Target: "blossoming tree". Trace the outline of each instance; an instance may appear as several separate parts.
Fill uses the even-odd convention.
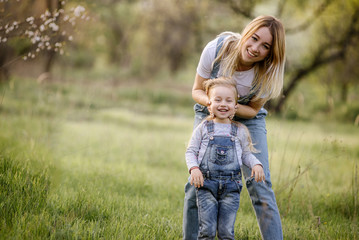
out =
[[[66,43],[73,40],[72,32],[78,20],[89,20],[84,7],[80,5],[66,6],[71,4],[64,0],[33,1],[17,0],[0,0],[0,82],[9,78],[9,73],[8,69],[9,65],[18,60],[28,60],[36,58],[40,53],[44,52],[47,57],[46,65],[44,70],[49,72],[54,56],[57,54],[63,55]]]

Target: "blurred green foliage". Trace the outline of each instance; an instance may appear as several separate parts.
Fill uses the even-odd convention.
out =
[[[140,0],[128,1],[124,0],[88,1],[66,1],[65,10],[80,5],[84,6],[90,19],[78,22],[72,29],[67,29],[73,36],[73,41],[67,43],[65,55],[56,57],[56,61],[49,61],[53,58],[45,53],[33,62],[28,62],[29,68],[38,70],[32,76],[42,73],[45,65],[53,62],[52,68],[53,78],[66,82],[78,78],[94,79],[100,83],[104,79],[125,83],[129,80],[145,82],[162,81],[181,81],[190,89],[201,52],[206,43],[224,31],[240,32],[251,19],[259,15],[268,14],[279,17],[285,26],[287,35],[286,48],[287,58],[284,87],[285,97],[276,99],[269,104],[270,110],[292,119],[308,119],[321,115],[327,115],[329,119],[337,119],[352,123],[359,116],[355,106],[358,101],[357,89],[359,74],[356,64],[359,58],[358,48],[359,44],[359,5],[356,0],[344,1],[339,0],[303,1],[292,0],[288,1],[238,1],[228,0],[224,1],[210,0],[200,1],[186,0],[182,1],[166,0]],[[26,40],[16,39],[11,44],[17,54],[26,50]],[[11,73],[16,75],[22,68],[26,69],[26,62],[16,63]],[[312,92],[311,83],[322,84],[324,89],[319,93]],[[39,11],[45,7],[36,0],[33,8]],[[19,9],[28,15],[32,12],[26,9]],[[292,84],[294,89],[288,89]]]

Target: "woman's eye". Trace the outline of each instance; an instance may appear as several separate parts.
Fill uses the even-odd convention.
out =
[[[259,40],[254,36],[252,36],[252,39],[255,41]]]

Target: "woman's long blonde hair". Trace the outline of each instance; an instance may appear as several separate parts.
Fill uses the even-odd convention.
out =
[[[244,44],[261,27],[267,27],[272,35],[273,39],[270,51],[265,59],[262,61],[255,63],[255,77],[252,83],[253,89],[255,93],[253,100],[257,100],[264,97],[266,101],[279,96],[283,86],[283,80],[285,61],[285,32],[282,23],[276,18],[272,16],[259,16],[250,22],[244,29],[241,35],[237,33],[229,32],[222,33],[218,36],[229,35],[229,36],[223,43],[222,47],[213,63],[220,61],[223,76],[228,77],[232,77],[234,73],[238,68],[242,51],[244,51]]]

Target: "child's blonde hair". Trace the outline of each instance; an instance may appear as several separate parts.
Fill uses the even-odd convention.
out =
[[[227,87],[233,90],[234,98],[235,96],[235,101],[237,102],[239,97],[236,84],[236,81],[232,79],[223,77],[217,77],[219,78],[210,79],[203,82],[205,83],[203,83],[205,91],[209,98],[210,92],[214,87],[221,86]]]
[[[205,91],[208,97],[210,97],[210,91],[216,87],[221,86],[227,87],[233,90],[234,97],[236,102],[238,101],[239,96],[236,85],[236,81],[232,79],[223,77],[219,77],[219,78],[210,79],[206,81],[203,83]],[[247,135],[248,146],[247,147],[251,150],[249,151],[256,153],[260,151],[256,150],[252,141],[250,133],[248,129],[244,124],[234,121],[231,119],[229,119],[233,122],[239,127],[237,128],[242,128],[246,131]],[[207,120],[213,120],[214,116],[209,115],[206,119]],[[242,147],[242,148],[247,146],[243,146],[241,140],[240,143]]]

